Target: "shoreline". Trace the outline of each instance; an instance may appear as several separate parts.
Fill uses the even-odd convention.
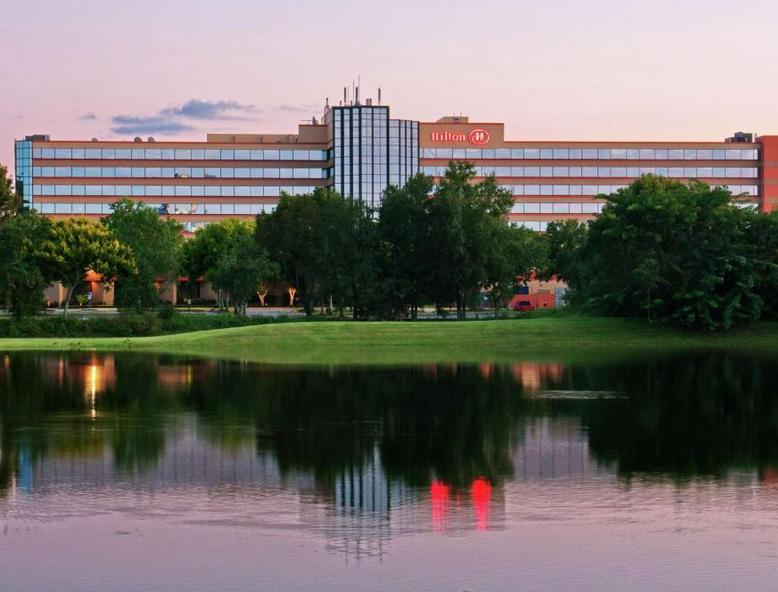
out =
[[[592,317],[556,316],[537,318],[456,322],[378,322],[322,321],[255,325],[146,337],[82,337],[0,338],[0,354],[18,351],[81,352],[129,352],[200,357],[284,365],[397,365],[402,364],[512,362],[526,360],[618,359],[637,355],[706,352],[742,353],[759,356],[778,356],[778,322],[761,321],[724,334],[709,334],[649,324],[641,320]]]

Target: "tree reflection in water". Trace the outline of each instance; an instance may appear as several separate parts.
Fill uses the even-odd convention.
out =
[[[135,487],[212,485],[233,481],[246,486],[290,487],[325,501],[334,519],[348,521],[373,516],[378,523],[406,506],[429,503],[431,530],[446,531],[454,522],[475,528],[494,527],[505,480],[575,477],[606,468],[624,480],[647,477],[676,480],[725,478],[731,470],[751,471],[769,478],[778,457],[777,365],[718,354],[637,360],[618,364],[569,365],[525,362],[508,365],[320,369],[269,367],[219,361],[136,355],[74,355],[11,354],[0,359],[0,495],[14,486],[26,491],[51,486],[77,476],[82,487],[129,482]]]

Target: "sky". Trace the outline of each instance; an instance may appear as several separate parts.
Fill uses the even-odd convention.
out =
[[[34,133],[47,133],[54,139],[131,139],[136,136],[164,139],[204,139],[206,132],[295,133],[298,122],[320,115],[326,98],[336,104],[345,85],[360,77],[363,97],[374,96],[379,85],[394,116],[428,121],[457,112],[470,116],[471,121],[505,122],[507,140],[719,140],[737,130],[778,135],[778,3],[773,0],[465,0],[359,0],[27,0],[4,3],[0,29],[0,162],[13,166],[13,140]]]

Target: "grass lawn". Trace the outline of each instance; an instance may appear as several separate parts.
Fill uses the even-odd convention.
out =
[[[577,360],[629,357],[637,355],[706,350],[729,351],[761,356],[778,356],[778,323],[763,322],[723,335],[712,335],[649,325],[642,321],[569,316],[542,317],[494,321],[440,322],[308,322],[240,327],[153,337],[121,338],[0,338],[0,352],[20,350],[92,351],[132,351],[212,357],[278,364],[403,364],[457,362],[507,362],[524,359],[572,361]]]

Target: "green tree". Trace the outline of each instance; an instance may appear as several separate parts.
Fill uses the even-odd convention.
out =
[[[378,235],[383,256],[384,288],[391,296],[391,305],[396,314],[404,314],[407,308],[411,318],[416,319],[419,306],[431,291],[428,282],[430,274],[427,255],[430,245],[427,209],[430,195],[433,189],[433,179],[422,174],[418,174],[410,179],[402,188],[391,186],[386,190],[379,210]]]
[[[272,281],[278,273],[278,266],[275,262],[271,261],[266,249],[257,243],[253,235],[253,229],[247,224],[244,232],[235,234],[233,239],[221,256],[214,267],[207,271],[205,277],[213,286],[229,293],[236,313],[246,315],[246,303],[256,292],[259,285]]]
[[[493,176],[478,183],[474,181],[476,174],[475,168],[469,163],[451,162],[427,207],[429,226],[429,249],[427,253],[431,295],[439,305],[456,302],[458,319],[465,319],[468,299],[487,283],[487,269],[491,238],[497,224],[508,225],[507,216],[513,203],[511,194],[497,185]]]
[[[312,195],[282,196],[273,214],[262,214],[257,218],[256,235],[258,243],[267,249],[272,259],[279,263],[281,277],[297,289],[306,315],[312,315],[315,302],[336,299],[342,304],[354,304],[356,298],[367,299],[365,288],[373,283],[374,235],[370,216],[359,202],[344,198],[330,188],[317,188]]]
[[[253,234],[254,228],[253,224],[234,218],[230,218],[218,223],[209,224],[197,230],[192,238],[184,242],[182,249],[181,260],[182,272],[188,276],[190,284],[205,276],[210,271],[215,269],[220,261],[239,237]]]
[[[759,274],[756,290],[762,299],[764,306],[762,317],[778,318],[778,210],[767,214],[762,214],[755,212],[749,212],[750,222],[747,241],[753,248],[753,258]]]
[[[600,313],[617,316],[638,316],[708,330],[728,328],[739,321],[759,318],[762,300],[756,292],[759,273],[748,238],[751,215],[731,202],[729,191],[697,182],[687,185],[661,177],[647,175],[607,198],[607,204],[600,217],[590,223],[589,233],[580,253],[580,274],[572,280],[575,298]]]
[[[51,231],[51,224],[49,220],[40,216],[33,212],[23,212],[7,219],[0,226],[0,287],[1,301],[7,303],[16,319],[34,313],[42,307],[42,293],[50,281],[47,275],[46,258],[44,248]]]
[[[46,262],[51,278],[61,282],[68,291],[64,307],[64,314],[68,313],[73,292],[89,270],[109,278],[119,273],[131,273],[134,268],[134,263],[130,249],[125,245],[121,244],[109,229],[103,225],[84,219],[65,219],[52,221],[48,238],[44,245]]]
[[[494,219],[492,230],[486,236],[488,251],[486,257],[486,285],[493,308],[495,317],[499,318],[499,308],[505,305],[509,295],[513,293],[513,289],[530,277],[532,273],[547,268],[548,246],[546,236],[526,228],[509,226]]]
[[[12,180],[8,174],[7,167],[0,164],[0,224],[21,212],[23,207],[21,197],[15,191],[13,185]]]
[[[156,210],[142,203],[124,198],[113,204],[113,213],[102,221],[122,243],[129,246],[136,266],[131,272],[120,274],[116,292],[117,305],[139,309],[155,306],[159,303],[158,281],[164,284],[176,281],[179,270],[180,254],[183,241],[181,224],[171,219],[162,219]]]
[[[577,278],[580,250],[586,239],[588,226],[584,223],[573,219],[569,219],[559,222],[553,222],[548,225],[546,232],[548,243],[548,266],[544,274],[547,277],[555,274],[561,279],[566,281]]]

